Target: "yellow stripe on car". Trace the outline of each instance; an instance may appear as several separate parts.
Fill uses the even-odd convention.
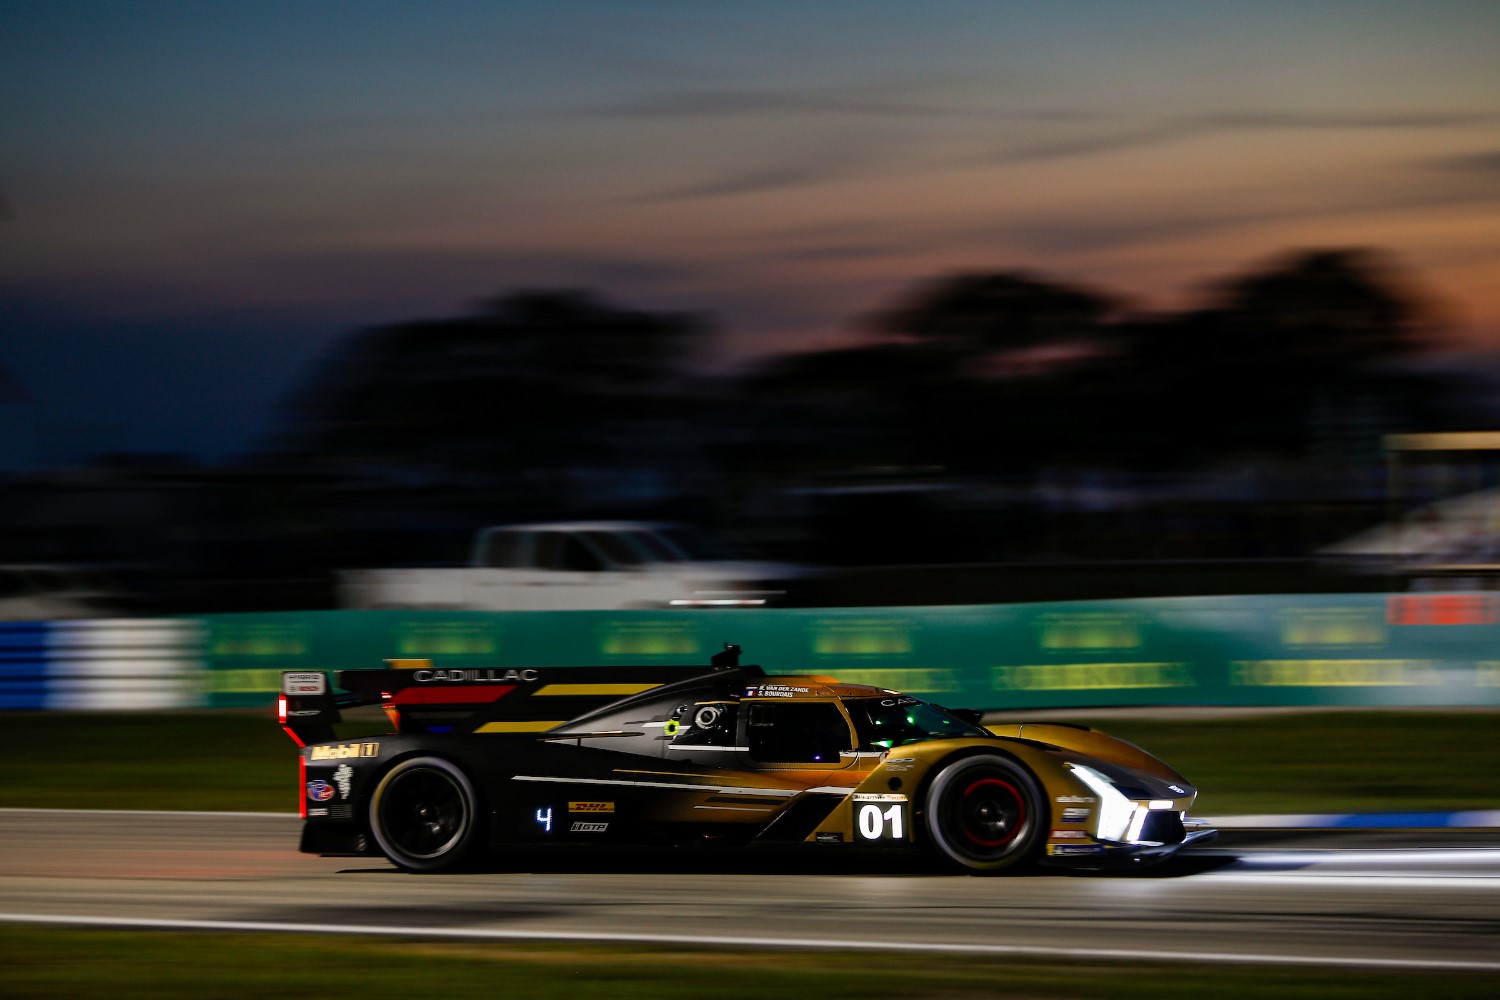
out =
[[[504,721],[487,723],[474,730],[475,733],[507,733],[542,732],[562,725],[565,720],[555,721]]]
[[[640,693],[661,686],[655,683],[603,683],[601,684],[548,684],[534,693],[533,697],[558,696],[599,696],[604,695],[625,696]]]

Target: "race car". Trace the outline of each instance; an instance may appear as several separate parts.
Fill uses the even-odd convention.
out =
[[[547,843],[808,845],[924,850],[958,871],[984,875],[1018,871],[1036,864],[1096,867],[1159,861],[1216,832],[1186,818],[1197,792],[1182,776],[1140,748],[1087,727],[1050,722],[983,726],[977,710],[950,710],[900,692],[813,675],[769,675],[760,667],[739,664],[740,647],[729,645],[706,666],[443,668],[428,660],[389,660],[383,669],[283,673],[279,722],[300,748],[301,850],[308,853],[381,855],[408,872],[439,872],[468,866],[496,848]],[[344,708],[381,704],[394,732],[341,740],[334,734]]]

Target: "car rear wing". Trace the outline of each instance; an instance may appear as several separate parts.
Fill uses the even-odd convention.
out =
[[[342,720],[341,709],[369,703],[354,694],[336,694],[328,673],[312,671],[284,671],[281,675],[280,691],[278,697],[278,720],[283,729],[300,746],[336,739],[335,725]]]
[[[740,647],[728,644],[708,665],[674,665],[511,668],[441,667],[426,659],[387,659],[385,669],[283,672],[278,704],[279,724],[299,746],[333,740],[344,709],[380,704],[396,732],[475,733],[498,735],[533,735],[550,730],[607,705],[669,685],[735,669],[749,676],[764,676],[759,667],[739,666]]]

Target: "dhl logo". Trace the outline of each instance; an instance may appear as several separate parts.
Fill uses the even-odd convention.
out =
[[[613,802],[575,802],[569,801],[568,806],[569,813],[612,813],[616,810]]]

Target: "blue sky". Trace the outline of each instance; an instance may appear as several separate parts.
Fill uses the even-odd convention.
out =
[[[516,285],[585,285],[627,305],[707,312],[718,322],[710,353],[722,362],[831,342],[915,282],[955,269],[1024,267],[1170,307],[1194,300],[1205,284],[1295,247],[1371,245],[1391,250],[1444,303],[1470,344],[1500,338],[1500,4],[1481,2],[894,2],[129,3],[0,1],[0,339],[0,360],[27,385],[40,434],[67,427],[108,447],[183,450],[218,458],[247,446],[270,419],[275,402],[339,336],[358,325],[449,313]]]

